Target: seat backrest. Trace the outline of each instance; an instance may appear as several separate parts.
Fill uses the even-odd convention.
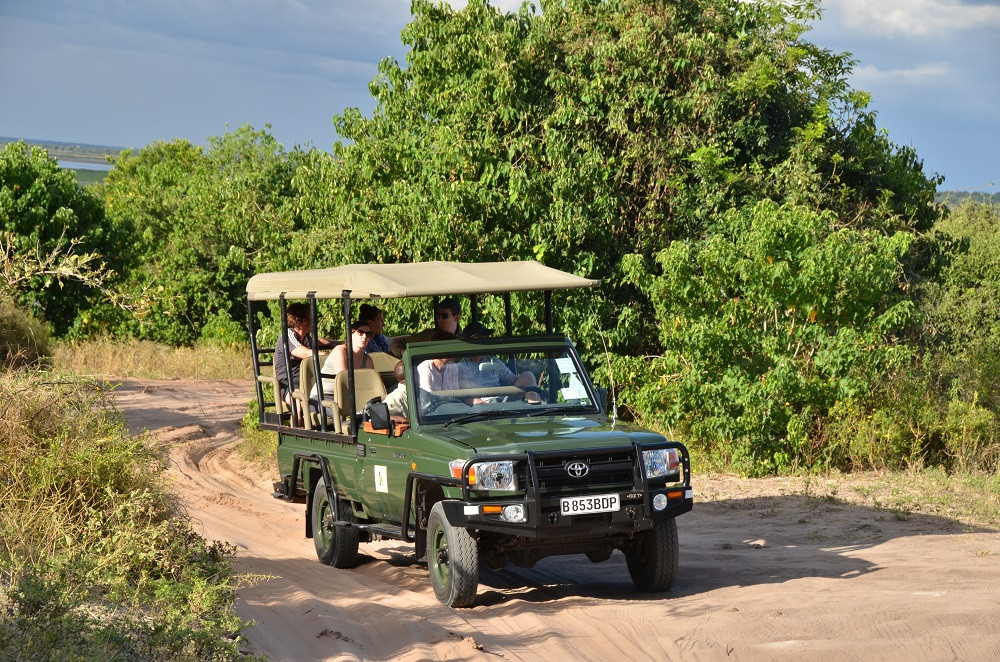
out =
[[[366,369],[354,369],[355,391],[355,403],[358,408],[362,408],[368,401],[376,397],[383,398],[386,394],[385,386],[378,370]],[[344,417],[350,414],[350,403],[348,383],[348,371],[344,370],[336,375],[335,401]]]
[[[399,359],[395,356],[387,352],[373,352],[369,354],[373,362],[374,369],[380,373],[392,373]]]
[[[263,384],[271,386],[271,390],[273,395],[275,412],[278,416],[280,421],[284,421],[281,415],[289,413],[288,407],[283,399],[279,383],[275,375],[272,367],[261,367],[260,373],[257,377],[257,381]]]

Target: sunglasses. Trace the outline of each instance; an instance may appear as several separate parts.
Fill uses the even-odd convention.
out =
[[[370,336],[372,332],[371,331],[370,329],[357,329],[357,328],[353,330],[356,334]]]
[[[438,311],[434,314],[436,318],[445,319],[450,317],[453,316],[453,313],[449,311]]]

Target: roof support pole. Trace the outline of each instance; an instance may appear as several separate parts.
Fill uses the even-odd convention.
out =
[[[324,398],[321,373],[321,366],[319,358],[318,329],[318,319],[316,293],[312,291],[307,293],[307,298],[309,302],[310,314],[310,324],[313,335],[313,351],[311,360],[313,361],[313,372],[316,382],[317,398],[317,402],[321,402]],[[322,406],[319,406],[319,412],[320,429],[324,432],[327,432],[326,421],[326,417],[323,413]],[[311,429],[311,425],[307,423],[306,427]],[[307,419],[303,419],[305,423]]]
[[[295,426],[301,418],[301,413],[298,401],[290,395],[295,387],[292,383],[291,376],[291,356],[288,338],[287,301],[285,298],[284,293],[279,295],[279,306],[281,322],[281,330],[280,345],[282,348],[284,356],[287,385],[286,387],[289,395],[291,418],[290,424]],[[283,398],[284,394],[278,393],[275,398]]]
[[[552,303],[552,290],[546,290],[544,293],[544,303],[545,315],[546,333],[551,335],[554,331]]]
[[[513,322],[512,312],[511,295],[508,291],[503,294],[505,310],[506,334],[509,338],[512,334]]]
[[[257,398],[259,417],[259,422],[264,422],[264,413],[265,411],[263,393],[263,384],[260,380],[260,368],[257,339],[256,336],[256,326],[255,303],[248,298],[247,300],[248,316],[248,327],[251,353],[253,361],[253,365],[255,384],[255,389]],[[280,394],[275,394],[276,399],[280,397]],[[280,407],[275,408],[280,412]]]
[[[348,378],[348,388],[349,392],[348,399],[350,408],[349,415],[349,432],[354,441],[357,442],[357,424],[355,418],[356,409],[355,396],[355,376],[353,354],[353,348],[351,324],[351,290],[343,290],[341,295],[343,303],[343,310],[345,322],[345,338]]]

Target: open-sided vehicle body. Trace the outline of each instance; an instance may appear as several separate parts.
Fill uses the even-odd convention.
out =
[[[624,552],[633,581],[640,590],[666,591],[676,576],[678,547],[675,517],[692,509],[688,451],[682,444],[617,420],[608,413],[606,390],[595,388],[571,340],[553,331],[552,291],[599,284],[531,262],[468,264],[439,262],[401,265],[351,265],[329,269],[254,276],[247,288],[261,428],[277,431],[280,480],[275,485],[277,497],[307,502],[306,535],[313,537],[320,560],[343,569],[357,563],[359,543],[385,537],[414,543],[417,558],[426,558],[434,590],[442,603],[459,608],[475,601],[480,563],[496,570],[510,563],[527,567],[548,555],[585,553],[593,562],[606,560],[616,548]],[[320,389],[311,399],[302,395],[310,385],[303,382],[289,405],[283,404],[267,372],[269,349],[256,346],[256,318],[261,302],[278,300],[283,319],[286,300],[309,300],[315,329],[316,299],[342,299],[345,321],[351,319],[351,304],[359,299],[468,295],[473,322],[483,295],[498,295],[505,301],[506,333],[492,338],[460,338],[408,344],[403,357],[408,418],[390,417],[387,405],[358,387],[368,371],[347,367],[343,397],[332,397]],[[510,295],[520,291],[543,291],[545,333],[519,336],[511,333]],[[303,360],[303,381],[320,372],[320,359]],[[344,330],[350,354],[351,334]]]

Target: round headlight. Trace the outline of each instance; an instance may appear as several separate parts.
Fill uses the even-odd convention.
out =
[[[665,509],[668,503],[668,499],[665,494],[659,493],[654,496],[652,501],[653,507],[656,511],[661,511]]]
[[[524,522],[526,518],[525,513],[525,509],[522,504],[504,505],[502,512],[502,518],[510,522]]]
[[[504,461],[480,462],[473,465],[475,473],[475,489],[501,491],[513,491],[517,489],[517,483],[514,472],[514,464],[511,460]],[[471,474],[470,470],[470,483],[472,483]]]

